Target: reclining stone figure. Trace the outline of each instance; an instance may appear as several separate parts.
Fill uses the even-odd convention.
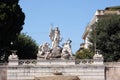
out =
[[[72,56],[72,55],[71,42],[72,42],[69,38],[66,42],[66,43],[63,44],[63,50],[62,48],[61,58],[68,59]]]

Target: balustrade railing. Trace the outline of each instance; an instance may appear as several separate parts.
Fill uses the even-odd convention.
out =
[[[92,59],[76,59],[75,62],[75,64],[90,64],[94,63],[94,60]]]
[[[37,60],[18,60],[18,64],[21,65],[35,65],[37,62]]]
[[[103,63],[103,60],[101,59],[80,59],[70,60],[72,61],[68,60],[58,60],[60,61],[56,60],[38,60],[32,59],[34,60],[18,60],[18,64],[21,65],[35,65],[40,62],[41,63],[42,62],[43,63],[47,63],[45,62],[49,63],[56,62],[61,63],[62,62],[66,63],[73,62],[75,64],[92,64],[99,63]]]

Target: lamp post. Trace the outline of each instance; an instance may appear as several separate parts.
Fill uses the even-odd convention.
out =
[[[11,44],[10,49],[11,51],[13,44],[13,43],[11,40],[10,46]]]

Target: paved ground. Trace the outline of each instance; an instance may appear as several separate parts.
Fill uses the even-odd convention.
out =
[[[40,77],[33,80],[81,80],[76,76],[65,76],[61,75],[59,76],[54,76],[44,77]]]

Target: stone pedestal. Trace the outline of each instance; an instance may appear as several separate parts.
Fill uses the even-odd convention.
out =
[[[9,61],[8,65],[11,66],[18,66],[18,60],[9,60]]]

